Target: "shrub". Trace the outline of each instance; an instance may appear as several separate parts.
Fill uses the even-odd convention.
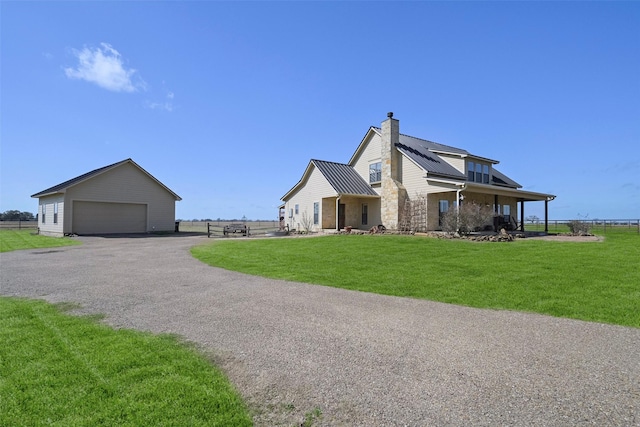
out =
[[[469,203],[464,203],[458,208],[449,209],[442,217],[442,226],[443,230],[451,233],[458,232],[462,234],[468,234],[474,231],[482,230],[487,225],[492,224],[494,215],[493,209],[489,206],[473,202]]]
[[[572,220],[567,223],[567,225],[569,229],[572,234],[590,234],[591,224],[587,222],[579,220]]]

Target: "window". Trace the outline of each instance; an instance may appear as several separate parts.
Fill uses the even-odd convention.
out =
[[[443,221],[443,217],[446,212],[448,212],[449,208],[449,201],[447,200],[440,200],[439,203],[439,225],[441,226]]]
[[[366,204],[362,204],[362,219],[361,221],[362,225],[367,225],[368,223],[368,205]]]
[[[291,207],[289,210],[289,218],[293,218],[293,210]]]
[[[506,216],[510,216],[510,205],[503,205],[503,215]]]
[[[475,166],[474,162],[469,161],[468,164],[468,181],[472,182],[474,181],[475,171]]]
[[[483,183],[485,184],[489,184],[489,166],[487,165],[483,165]]]
[[[478,163],[476,163],[475,168],[476,173],[475,174],[475,182],[482,183],[482,165]]]
[[[319,202],[314,202],[313,207],[313,223],[314,225],[318,225],[319,221]]]
[[[55,201],[54,206],[53,223],[56,224],[58,223],[58,202],[56,202]]]
[[[370,179],[370,183],[380,182],[381,180],[381,162],[377,162],[370,165],[369,169]]]
[[[42,204],[42,223],[45,224],[46,222],[46,204]]]
[[[298,215],[299,213],[299,205],[297,204],[295,204],[295,214]]]

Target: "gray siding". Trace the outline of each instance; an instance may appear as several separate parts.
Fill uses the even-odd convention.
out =
[[[175,220],[175,200],[174,196],[136,166],[130,163],[126,163],[118,167],[107,171],[66,190],[66,203],[80,201],[89,202],[104,202],[145,204],[147,208],[147,219],[144,231],[173,231]]]

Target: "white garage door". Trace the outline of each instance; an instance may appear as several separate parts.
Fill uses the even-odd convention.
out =
[[[91,202],[74,201],[73,206],[72,229],[73,233],[78,234],[101,234],[124,233],[135,233],[146,232],[147,205],[143,204],[119,203]]]

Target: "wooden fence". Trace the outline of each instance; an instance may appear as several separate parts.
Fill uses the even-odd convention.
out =
[[[578,220],[579,221],[588,224],[592,232],[603,233],[614,230],[621,231],[628,231],[640,234],[640,219],[587,219],[585,220]],[[548,231],[551,233],[559,233],[568,232],[569,230],[568,224],[571,222],[577,220],[572,220],[548,220]],[[525,221],[525,230],[530,231],[544,231],[544,221],[537,221],[533,222]]]
[[[263,235],[270,232],[277,231],[279,228],[279,223],[277,220],[269,221],[226,221],[220,220],[218,221],[180,221],[178,226],[180,232],[203,233],[210,237],[225,237],[224,230],[224,227],[233,224],[244,224],[249,230],[249,236]],[[226,237],[243,237],[243,233],[229,233]]]
[[[37,219],[32,221],[0,221],[0,229],[38,229],[38,223]]]

